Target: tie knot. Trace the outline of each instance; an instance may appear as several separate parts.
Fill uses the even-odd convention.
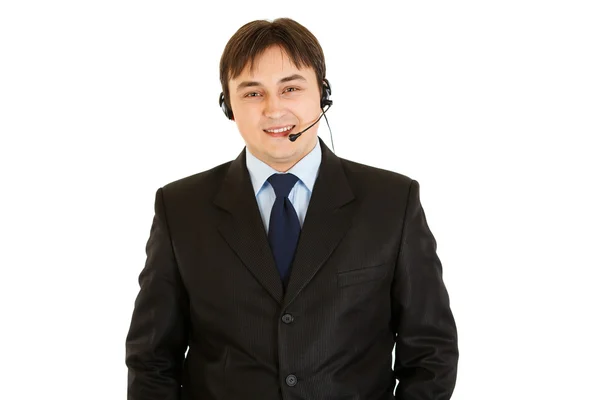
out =
[[[277,197],[287,197],[293,187],[299,179],[298,177],[293,174],[287,173],[275,173],[267,179],[272,186],[274,190]]]

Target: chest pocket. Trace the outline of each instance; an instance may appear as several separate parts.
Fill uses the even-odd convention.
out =
[[[377,265],[348,271],[337,272],[337,283],[338,287],[342,287],[374,281],[382,279],[387,275],[388,267],[386,264],[381,264]]]

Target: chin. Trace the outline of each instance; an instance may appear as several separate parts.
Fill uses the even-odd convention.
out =
[[[294,147],[287,147],[285,148],[281,148],[271,149],[268,153],[272,158],[277,159],[283,159],[281,160],[287,159],[296,155],[298,151],[298,149]]]

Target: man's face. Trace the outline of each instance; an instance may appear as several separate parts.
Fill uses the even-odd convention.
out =
[[[255,60],[253,73],[251,75],[248,64],[237,79],[229,80],[230,103],[236,123],[249,151],[255,156],[280,172],[287,171],[314,148],[317,142],[317,132],[320,122],[301,135],[295,142],[291,142],[288,137],[290,133],[296,133],[306,128],[320,117],[320,89],[314,69],[310,68],[297,69],[283,49],[273,45]],[[264,131],[274,128],[282,128],[293,126],[291,131],[279,133],[271,133]]]

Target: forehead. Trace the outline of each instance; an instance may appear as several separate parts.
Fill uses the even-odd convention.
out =
[[[316,73],[312,67],[300,64],[300,69],[296,66],[285,50],[278,46],[271,46],[265,50],[255,58],[252,66],[249,61],[239,75],[228,82],[232,85],[236,85],[244,81],[254,81],[264,85],[275,84],[281,81],[281,79],[293,75],[298,75],[304,78],[307,82],[316,81]]]

